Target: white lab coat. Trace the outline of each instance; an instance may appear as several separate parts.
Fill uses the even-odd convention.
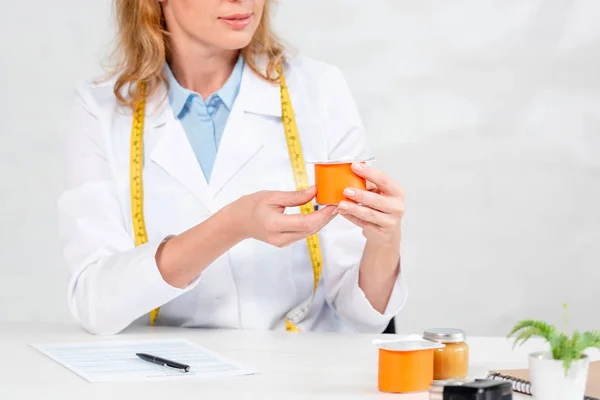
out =
[[[130,211],[129,172],[131,112],[117,103],[112,91],[112,83],[87,83],[78,88],[66,142],[66,186],[58,202],[61,247],[70,276],[68,303],[74,316],[86,330],[98,334],[116,334],[131,324],[149,324],[149,311],[161,306],[156,325],[245,329],[285,329],[285,314],[312,294],[313,274],[305,240],[281,249],[255,240],[244,240],[215,261],[188,287],[181,289],[170,286],[161,277],[154,258],[158,244],[167,236],[184,231],[208,218],[218,210],[243,195],[262,190],[295,190],[282,123],[279,86],[267,83],[246,67],[243,74],[240,90],[221,141],[210,182],[206,181],[182,128],[161,92],[148,100],[146,109],[144,175],[145,217],[150,242],[135,248]],[[369,156],[366,138],[357,109],[345,80],[337,67],[296,55],[289,59],[285,72],[306,160],[341,159]],[[360,229],[338,215],[320,234],[324,264],[324,272],[312,310],[299,326],[300,330],[381,332],[406,303],[407,291],[403,275],[398,277],[387,308],[382,315],[372,307],[357,284],[359,265],[365,241]],[[310,183],[315,183],[311,165],[306,165]],[[296,207],[286,212],[300,212]]]

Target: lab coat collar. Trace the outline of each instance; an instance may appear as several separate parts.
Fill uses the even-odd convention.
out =
[[[247,62],[243,72],[239,96],[237,101],[240,103],[240,107],[246,112],[268,116],[281,117],[281,100],[280,87],[278,82],[273,83],[266,80],[251,69]],[[265,75],[268,65],[268,58],[264,56],[257,56],[255,62],[258,70]]]
[[[273,118],[281,118],[281,99],[279,85],[266,80],[253,71],[246,63],[243,73],[240,91],[225,128],[217,154],[210,182],[210,187],[215,196],[262,148],[273,132]],[[259,71],[265,72],[268,61],[266,57],[257,57],[256,62]]]
[[[150,159],[158,165],[193,194],[205,205],[207,209],[212,211],[214,208],[213,197],[211,194],[203,172],[191,146],[181,123],[171,112],[166,112],[171,108],[165,106],[159,111],[155,121],[152,134],[158,136],[157,142],[150,154]]]

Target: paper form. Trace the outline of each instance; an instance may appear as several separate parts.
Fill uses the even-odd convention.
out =
[[[247,375],[256,373],[255,370],[235,364],[215,353],[184,339],[160,339],[156,340],[118,341],[109,340],[92,342],[32,344],[30,345],[58,363],[90,382],[110,382],[143,381],[174,379],[197,379]],[[137,357],[135,353],[147,353],[191,366],[190,372],[185,372],[147,362]]]

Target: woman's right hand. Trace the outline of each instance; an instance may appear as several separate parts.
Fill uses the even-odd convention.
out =
[[[190,229],[163,242],[156,253],[156,261],[160,272],[166,282],[175,287],[183,288],[190,284],[206,268],[220,256],[244,239],[252,238],[279,247],[283,247],[316,233],[334,218],[337,213],[337,207],[331,206],[306,214],[284,214],[286,207],[300,206],[311,201],[316,196],[316,187],[311,187],[304,191],[285,192],[281,191],[263,191],[244,196],[229,204],[211,217]]]
[[[244,196],[229,205],[227,212],[231,223],[242,239],[252,238],[279,247],[284,247],[296,241],[301,240],[318,232],[334,218],[337,213],[337,207],[331,206],[306,214],[285,214],[286,207],[301,206],[311,201],[316,196],[316,188],[312,186],[305,190],[299,191],[262,191]]]

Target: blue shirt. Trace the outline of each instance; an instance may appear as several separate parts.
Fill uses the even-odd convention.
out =
[[[182,87],[175,78],[167,63],[165,66],[166,74],[169,85],[169,101],[176,118],[180,120],[192,148],[208,182],[209,182],[219,143],[235,100],[239,92],[244,63],[244,58],[240,56],[235,65],[232,73],[222,88],[208,97],[205,102],[200,94]]]

